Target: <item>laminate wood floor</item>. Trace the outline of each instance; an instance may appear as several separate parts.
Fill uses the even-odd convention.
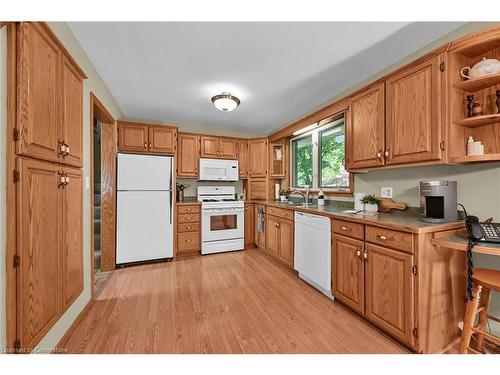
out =
[[[102,292],[63,346],[71,353],[408,353],[405,349],[370,326],[361,319],[317,291],[256,249],[237,252],[187,258],[171,262],[132,267],[116,270]]]

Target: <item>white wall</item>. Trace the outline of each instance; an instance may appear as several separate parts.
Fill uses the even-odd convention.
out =
[[[6,93],[7,89],[6,80],[7,68],[6,64],[7,40],[7,27],[0,28],[0,349],[6,347],[6,306],[5,302],[6,294],[6,207],[6,141],[7,117],[7,112]]]

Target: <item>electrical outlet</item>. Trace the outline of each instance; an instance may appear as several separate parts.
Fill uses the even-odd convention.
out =
[[[381,197],[386,198],[392,198],[393,196],[393,188],[391,187],[381,187]]]

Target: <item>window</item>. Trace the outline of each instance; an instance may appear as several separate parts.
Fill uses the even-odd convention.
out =
[[[343,116],[302,135],[296,137],[291,140],[291,151],[292,187],[299,188],[306,186],[316,189],[320,188],[330,191],[351,191],[350,181],[350,177],[344,166],[345,154],[345,129]]]

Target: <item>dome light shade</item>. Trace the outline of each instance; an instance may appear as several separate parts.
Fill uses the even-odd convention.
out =
[[[239,106],[240,102],[240,100],[236,97],[227,92],[223,92],[220,94],[216,95],[211,98],[211,100],[216,108],[221,111],[225,112],[229,112],[234,110]]]

